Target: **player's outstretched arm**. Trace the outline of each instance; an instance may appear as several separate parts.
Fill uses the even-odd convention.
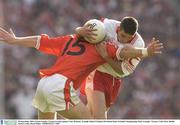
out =
[[[154,38],[153,38],[150,43],[151,44],[148,44],[147,48],[137,48],[127,45],[129,46],[125,46],[124,49],[123,47],[119,54],[119,56],[121,59],[125,59],[139,57],[141,58],[153,56],[159,54],[161,54],[162,53],[163,43],[162,43],[158,40],[157,40]]]
[[[9,44],[20,45],[26,47],[35,47],[36,45],[37,40],[41,37],[39,36],[35,36],[21,37],[16,37],[13,32],[12,30],[9,32],[0,27],[0,41],[2,41]]]
[[[147,47],[148,48],[135,48],[131,46],[126,46],[123,48],[122,49],[119,54],[117,58],[119,59],[126,60],[126,59],[140,57],[140,58],[152,56],[157,54],[161,54],[162,53],[161,49],[163,48],[163,44],[158,41],[160,40],[156,40],[154,37],[151,42]],[[97,43],[96,48],[98,52],[104,59],[116,72],[120,74],[124,74],[123,70],[122,69],[122,65],[121,67],[122,62],[120,61],[113,60],[108,54],[106,48],[106,46],[103,42],[98,44]]]

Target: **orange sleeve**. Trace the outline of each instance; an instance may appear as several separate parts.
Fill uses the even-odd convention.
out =
[[[47,54],[50,54],[58,56],[59,54],[62,50],[65,44],[69,41],[71,37],[70,35],[57,37],[53,38],[51,38],[47,35],[46,34],[42,34],[39,42],[39,46],[37,48],[38,50]]]

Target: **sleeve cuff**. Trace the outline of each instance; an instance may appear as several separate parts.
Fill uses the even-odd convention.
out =
[[[39,36],[36,43],[35,48],[38,49],[40,48],[40,44],[41,36]]]

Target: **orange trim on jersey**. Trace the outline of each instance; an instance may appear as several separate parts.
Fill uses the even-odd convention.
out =
[[[71,81],[72,80],[68,79],[65,84],[64,93],[64,98],[66,105],[66,110],[69,110],[70,106],[70,105],[75,106],[75,105],[72,101],[70,97],[71,96],[70,93],[70,85]]]

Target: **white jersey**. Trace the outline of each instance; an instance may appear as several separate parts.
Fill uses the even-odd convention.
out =
[[[123,76],[122,74],[119,74],[115,71],[114,71],[112,67],[108,64],[107,63],[102,65],[97,68],[98,71],[104,72],[109,74],[115,77],[117,77],[121,78],[130,74],[134,71],[136,67],[139,63],[140,62],[140,58],[132,58],[134,59],[124,60],[121,65],[122,67],[122,71],[124,72]],[[108,39],[116,43],[119,47],[123,47],[124,44],[123,44],[119,42],[118,43],[117,34],[117,29],[120,24],[120,21],[118,21],[110,19],[105,18],[103,22],[105,26],[106,34],[106,40],[108,40]],[[130,44],[134,47],[143,48],[144,48],[145,44],[144,45],[144,40],[142,38],[139,33],[136,33],[134,38],[132,40]]]

